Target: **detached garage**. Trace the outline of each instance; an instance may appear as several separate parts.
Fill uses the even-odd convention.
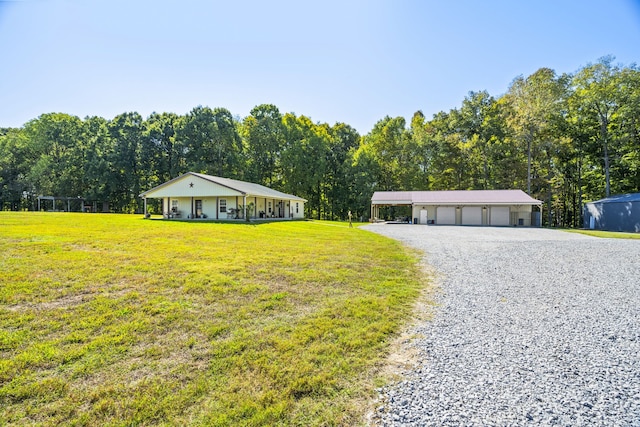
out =
[[[633,194],[618,195],[592,202],[586,203],[584,207],[584,228],[589,229],[630,232],[640,232],[640,193],[631,193]]]
[[[380,219],[380,208],[384,206],[411,206],[413,223],[420,224],[451,225],[490,226],[541,226],[541,214],[542,202],[532,198],[521,190],[456,190],[454,191],[398,191],[374,192],[371,203],[371,216],[374,221]]]

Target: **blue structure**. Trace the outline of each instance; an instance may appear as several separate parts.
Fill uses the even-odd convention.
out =
[[[613,196],[596,201],[586,203],[584,207],[584,228],[589,229],[613,231],[634,232],[640,232],[640,193],[628,194]]]

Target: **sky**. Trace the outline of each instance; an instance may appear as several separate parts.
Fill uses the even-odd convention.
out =
[[[349,124],[363,134],[370,132],[376,122],[387,116],[402,116],[408,121],[420,109],[427,117],[459,107],[469,92],[485,90],[496,97],[506,93],[512,80],[520,75],[527,76],[545,66],[559,73],[572,73],[606,55],[613,55],[617,64],[629,65],[640,62],[640,0],[450,0],[326,0],[320,1],[264,0],[0,0],[0,127],[19,127],[44,113],[61,112],[81,117],[100,116],[108,119],[133,110],[147,118],[152,112],[187,113],[196,106],[223,107],[240,118],[248,116],[254,106],[273,103],[282,112],[309,116],[313,122]]]

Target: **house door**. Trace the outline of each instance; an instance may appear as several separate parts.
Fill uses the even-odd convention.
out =
[[[202,200],[195,200],[195,208],[196,218],[198,218],[202,217]]]
[[[428,222],[428,211],[425,209],[421,209],[423,210],[420,210],[419,224],[427,224]]]

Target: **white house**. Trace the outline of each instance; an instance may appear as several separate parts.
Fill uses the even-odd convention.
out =
[[[454,191],[380,191],[373,194],[371,202],[371,216],[374,220],[379,217],[379,210],[381,206],[410,206],[414,223],[423,224],[454,225],[522,226],[541,226],[541,214],[542,202],[531,197],[520,190],[456,190]]]
[[[280,192],[258,184],[192,172],[188,172],[139,195],[144,199],[145,215],[147,211],[147,198],[162,198],[162,209],[164,218],[186,218],[190,219],[203,218],[223,220],[243,219],[247,216],[251,218],[262,218],[299,219],[304,218],[304,204],[307,200],[296,196]]]

